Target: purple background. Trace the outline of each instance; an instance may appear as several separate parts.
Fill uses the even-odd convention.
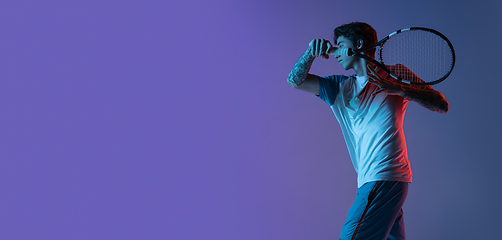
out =
[[[450,104],[450,112],[442,115],[427,110],[411,102],[404,123],[414,178],[404,209],[408,239],[499,239],[502,222],[500,171],[501,118],[499,96],[502,85],[500,79],[501,2],[488,0],[474,1],[362,1],[217,0],[213,1],[21,1],[3,1],[0,5],[0,126],[0,239],[26,239],[221,239],[264,240],[337,239],[357,189],[356,178],[339,126],[329,107],[315,96],[293,89],[285,82],[289,71],[313,38],[332,39],[332,30],[343,23],[362,21],[372,24],[381,38],[398,29],[413,26],[432,27],[447,35],[456,47],[457,65],[449,79],[434,87],[444,94]],[[316,59],[310,72],[320,75],[346,74],[335,60]]]

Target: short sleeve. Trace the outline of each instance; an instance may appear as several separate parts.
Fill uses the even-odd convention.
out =
[[[317,96],[325,102],[331,107],[334,103],[340,87],[340,83],[344,80],[348,78],[348,76],[340,75],[333,75],[331,76],[319,77],[320,92],[321,93]]]

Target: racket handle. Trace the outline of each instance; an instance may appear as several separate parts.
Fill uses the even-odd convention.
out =
[[[354,55],[354,51],[350,48],[338,48],[335,50],[330,52],[330,55],[341,55],[350,56]]]

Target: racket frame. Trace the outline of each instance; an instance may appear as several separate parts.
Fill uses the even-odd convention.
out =
[[[455,64],[455,54],[453,46],[447,37],[441,33],[433,29],[422,27],[411,27],[398,30],[390,34],[376,43],[370,46],[361,49],[357,49],[347,48],[347,56],[354,56],[361,57],[375,64],[381,68],[385,71],[391,76],[397,80],[407,84],[420,85],[433,85],[441,82],[449,76],[452,71]],[[442,38],[447,43],[451,50],[452,54],[452,61],[451,66],[448,72],[442,77],[434,81],[428,82],[412,82],[395,75],[383,64],[382,53],[383,46],[385,42],[395,35],[404,32],[411,30],[418,30],[427,31],[435,34]],[[369,50],[374,48],[379,46],[379,54],[380,62],[371,57],[361,53]]]

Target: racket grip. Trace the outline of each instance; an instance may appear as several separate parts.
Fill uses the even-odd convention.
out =
[[[353,53],[352,49],[348,48],[337,48],[337,49],[329,54],[334,55],[339,55],[352,56],[353,54]]]

